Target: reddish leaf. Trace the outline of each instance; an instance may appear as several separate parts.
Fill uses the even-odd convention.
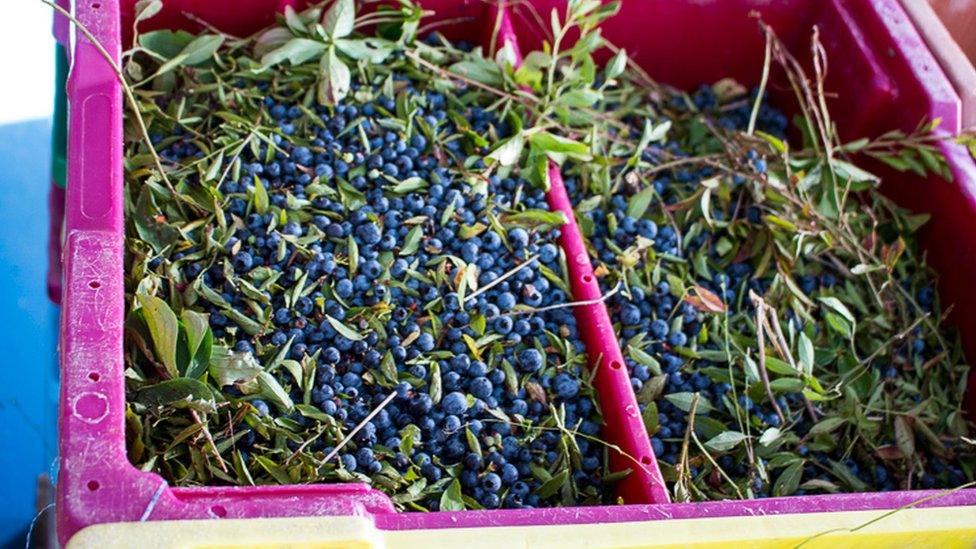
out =
[[[719,313],[727,311],[724,303],[719,297],[709,290],[703,287],[695,285],[693,288],[694,295],[690,294],[686,296],[684,300],[700,311],[705,312]]]
[[[527,382],[523,385],[530,398],[539,402],[543,404],[547,404],[547,399],[545,391],[539,384],[532,382]]]
[[[876,456],[881,459],[888,460],[899,460],[904,458],[904,455],[898,447],[893,445],[879,447],[875,452]]]

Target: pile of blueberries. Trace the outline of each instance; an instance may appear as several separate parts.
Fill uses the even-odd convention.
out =
[[[593,390],[586,381],[584,351],[570,307],[536,310],[567,302],[556,223],[512,222],[511,214],[547,211],[544,193],[516,177],[474,176],[453,160],[466,157],[466,146],[445,107],[446,96],[400,80],[413,113],[432,133],[391,129],[397,104],[374,87],[355,84],[349,99],[333,107],[314,107],[315,124],[299,106],[266,96],[262,107],[279,128],[272,136],[274,151],[243,149],[240,177],[221,183],[227,231],[218,254],[201,254],[199,248],[182,249],[169,258],[199,295],[220,295],[197,303],[209,315],[215,341],[268,361],[286,348],[288,359],[315,364],[314,384],[305,392],[285,373],[279,378],[293,401],[311,403],[348,433],[395,391],[396,397],[370,420],[323,470],[323,479],[366,480],[394,496],[394,501],[409,508],[438,509],[443,493],[454,479],[460,482],[466,508],[518,508],[601,502],[604,448],[596,442],[601,422]],[[230,386],[223,389],[231,400],[249,403],[264,420],[287,416],[311,434],[319,419],[276,407]],[[475,133],[506,135],[508,125],[480,107],[470,106],[463,113]],[[247,460],[274,443],[242,424],[247,433],[235,443]],[[332,451],[340,436],[321,436],[303,448],[298,436],[288,446],[320,458]],[[169,139],[162,155],[171,162],[200,155],[188,138]],[[564,485],[539,489],[563,470],[569,470]],[[238,320],[243,316],[257,321],[262,329],[248,331]],[[258,184],[267,192],[267,208],[259,213]],[[164,262],[157,257],[149,266],[162,272]],[[480,173],[485,166],[479,159],[472,168]]]
[[[658,412],[650,433],[652,446],[667,480],[674,483],[688,424],[688,407],[676,405],[668,396],[697,394],[714,411],[697,422],[696,430],[711,425],[737,430],[733,401],[747,417],[756,436],[771,428],[786,427],[765,395],[755,400],[739,391],[734,399],[725,363],[689,358],[688,348],[721,352],[709,339],[699,338],[710,315],[682,300],[682,291],[672,288],[665,276],[670,265],[691,260],[704,246],[713,268],[724,263],[714,248],[720,236],[704,230],[681,244],[672,225],[659,226],[649,218],[635,219],[627,215],[629,196],[617,194],[585,216],[592,220],[589,241],[606,292],[621,281],[621,251],[636,245],[639,239],[651,242],[655,253],[672,258],[659,263],[663,273],[656,285],[632,276],[626,290],[616,293],[607,301],[625,354],[634,342],[655,361],[652,365],[631,355],[627,359],[632,385],[640,398],[644,385],[665,380],[653,404]],[[897,490],[896,479],[885,461],[868,456],[848,456],[844,447],[831,452],[812,451],[801,441],[814,425],[806,413],[802,393],[792,392],[777,397],[777,402],[798,442],[789,450],[804,463],[801,480],[793,495],[805,495],[804,481],[816,480],[807,486],[838,484],[835,462],[843,465],[854,478],[842,477],[848,487],[877,491]],[[772,276],[756,277],[749,262],[732,262],[719,269],[710,280],[684,280],[709,290],[729,307],[729,316],[741,311],[755,311],[748,297],[750,291],[763,296],[772,284]],[[712,453],[719,466],[753,497],[769,497],[781,468],[764,475],[748,462],[741,447]],[[673,168],[652,181],[657,197],[669,206],[687,198],[700,188],[700,182],[716,175],[712,167]],[[750,107],[718,110],[715,94],[706,86],[692,95],[696,109],[710,116],[720,126],[730,130],[745,129],[755,95],[746,102]],[[959,486],[966,478],[960,466],[930,455],[934,475],[927,472],[916,484],[924,488]],[[808,296],[829,295],[839,278],[826,269],[818,276],[797,274],[796,283]],[[677,136],[662,144],[652,145],[642,153],[644,160],[660,164],[662,152],[675,159],[692,155]],[[706,484],[728,497],[735,497],[706,460],[692,460],[689,472],[692,479],[706,478]],[[769,134],[782,137],[786,129],[786,117],[764,102],[756,126]],[[590,196],[580,183],[569,177],[566,182],[572,201],[578,205]],[[751,150],[746,159],[755,174],[766,171],[765,161]],[[751,224],[762,224],[757,208],[750,206],[737,214]],[[919,303],[930,310],[935,292],[928,286],[916,296]],[[716,208],[712,213],[714,219],[728,218],[734,213]],[[880,365],[888,379],[897,375],[894,367],[887,363]],[[643,253],[633,271],[643,272],[647,257]],[[687,109],[681,99],[670,103],[675,110]],[[914,353],[922,353],[925,342],[917,338]],[[768,456],[758,458],[766,469]],[[735,183],[742,183],[743,177],[737,174]],[[652,403],[641,401],[642,410]]]

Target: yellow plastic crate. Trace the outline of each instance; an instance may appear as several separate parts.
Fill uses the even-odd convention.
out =
[[[976,547],[976,506],[900,510],[883,512],[871,511],[669,520],[578,525],[500,527],[394,531],[377,529],[369,518],[353,516],[277,519],[168,521],[95,525],[82,530],[69,541],[68,549],[158,548],[215,549],[247,548],[358,549],[386,548],[425,549],[440,547],[462,547],[466,549],[493,549],[518,547],[571,548],[662,548],[681,547],[830,548]]]

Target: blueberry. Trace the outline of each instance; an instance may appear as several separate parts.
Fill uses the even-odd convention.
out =
[[[656,339],[664,339],[667,335],[669,331],[668,323],[661,319],[657,319],[652,322],[650,328],[650,334]]]
[[[432,335],[428,332],[424,332],[416,339],[415,343],[419,350],[423,352],[427,352],[432,351],[435,345],[435,341]]]
[[[682,332],[677,331],[671,333],[668,338],[668,342],[671,346],[676,347],[682,347],[686,345],[687,341],[687,336]]]
[[[528,244],[529,240],[529,236],[525,229],[517,227],[508,231],[508,240],[510,245],[516,250],[524,249]]]
[[[265,416],[265,417],[270,415],[270,410],[267,403],[264,400],[257,399],[250,401],[251,405],[260,416]]]
[[[534,348],[530,348],[522,351],[518,356],[518,363],[522,371],[527,372],[534,372],[540,370],[542,367],[544,362],[544,358],[540,352]]]
[[[481,480],[481,486],[488,492],[492,493],[496,492],[500,489],[502,485],[502,480],[500,476],[495,473],[487,473]]]
[[[492,383],[485,377],[476,377],[471,382],[468,389],[475,398],[487,399],[491,394],[493,387]]]
[[[446,414],[459,416],[465,413],[468,407],[467,398],[463,393],[455,391],[447,394],[441,401],[441,406]]]
[[[335,291],[337,296],[344,299],[348,298],[352,295],[354,290],[352,281],[348,279],[342,279],[337,282],[335,287]]]
[[[626,305],[621,309],[620,316],[621,322],[625,325],[631,326],[639,323],[641,318],[641,313],[639,308],[632,305]]]
[[[579,392],[579,382],[567,373],[561,372],[554,377],[553,386],[558,397],[567,400],[576,396]]]
[[[283,307],[276,310],[274,316],[274,320],[276,324],[280,325],[284,325],[289,323],[291,319],[291,311],[288,309]]]
[[[233,257],[232,262],[235,271],[242,272],[249,271],[252,267],[253,263],[253,259],[250,253],[241,251]]]

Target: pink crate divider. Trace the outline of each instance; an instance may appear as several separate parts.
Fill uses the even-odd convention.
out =
[[[591,369],[595,371],[594,384],[599,394],[604,417],[604,437],[619,446],[622,452],[610,451],[611,471],[632,469],[631,475],[617,487],[617,493],[627,503],[667,503],[670,498],[653,452],[613,325],[592,267],[591,261],[558,165],[550,161],[548,167],[549,189],[546,196],[550,209],[564,213],[567,222],[561,229],[560,243],[566,255],[566,263],[574,300],[590,303],[572,308],[579,327],[579,333],[586,347]],[[510,47],[517,67],[522,63],[521,50],[508,11],[503,9],[499,13],[498,43]]]
[[[395,514],[385,495],[357,484],[242,488],[169,489],[158,476],[137,471],[125,458],[122,323],[124,316],[122,258],[121,91],[108,65],[78,32],[70,82],[69,183],[65,253],[65,291],[62,324],[61,464],[57,503],[59,539],[64,543],[80,528],[95,523],[186,518],[300,516],[334,514],[371,515],[380,528],[399,529],[621,522],[625,521],[896,508],[937,493],[930,491],[829,495],[688,504],[645,504],[575,508]],[[942,117],[942,127],[951,132],[959,129],[958,99],[895,0],[787,0],[773,4],[762,0],[741,0],[707,4],[666,0],[623,3],[623,13],[605,26],[605,33],[659,79],[684,87],[730,75],[754,83],[759,75],[753,60],[762,58],[762,43],[746,14],[757,9],[798,52],[806,45],[797,39],[810,24],[836,21],[842,24],[821,27],[829,53],[843,43],[855,48],[832,57],[835,64],[857,63],[867,71],[859,80],[830,79],[843,113],[856,114],[858,105],[841,101],[853,96],[868,104],[877,100],[891,107],[861,121],[855,133],[876,134],[892,127],[913,127],[920,116]],[[957,304],[955,319],[970,337],[975,333],[976,295],[967,289],[976,276],[976,240],[956,237],[976,233],[976,166],[963,148],[946,142],[941,148],[953,169],[955,184],[928,180],[925,193],[918,193],[918,178],[894,175],[885,187],[897,198],[937,214],[928,230],[930,258],[943,274],[940,292]],[[126,26],[119,26],[120,5],[116,0],[77,2],[76,14],[117,59]],[[249,0],[246,9],[228,10],[222,2],[172,1],[190,12],[210,10],[225,28],[255,29],[281,2]],[[437,0],[424,3],[446,18],[464,15],[472,18],[443,29],[453,38],[484,34],[489,7],[475,0]],[[927,501],[922,506],[976,505],[976,490],[968,489]],[[538,39],[535,24],[518,6],[513,27],[526,42]],[[700,36],[739,40],[734,47],[716,49]],[[546,14],[557,0],[531,0],[536,11]],[[563,209],[559,201],[550,194],[551,208]],[[133,0],[123,0],[130,17]],[[976,347],[976,338],[968,338],[967,347]],[[704,33],[689,33],[690,24]],[[679,64],[671,57],[681,51]]]
[[[599,283],[594,275],[590,259],[558,166],[550,162],[549,169],[550,189],[546,196],[551,209],[563,212],[569,221],[562,228],[560,240],[566,254],[566,260],[575,300],[593,302],[586,305],[573,307],[580,333],[595,371],[594,383],[599,393],[605,422],[604,437],[620,446],[624,453],[612,451],[610,455],[611,470],[632,469],[632,474],[618,487],[618,492],[625,502],[667,503],[670,499],[666,486],[658,466],[609,313],[604,302]]]

